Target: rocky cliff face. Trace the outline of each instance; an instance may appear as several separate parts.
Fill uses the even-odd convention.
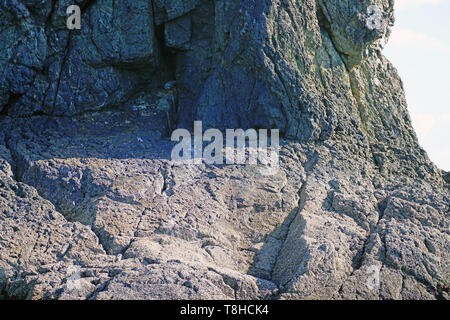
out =
[[[444,173],[434,166],[418,143],[407,110],[401,81],[393,65],[380,53],[393,22],[393,0],[214,0],[39,0],[0,0],[0,290],[2,298],[61,299],[191,299],[449,299],[450,279],[449,182]],[[280,170],[266,175],[259,165],[210,165],[171,161],[170,154],[173,144],[168,137],[174,128],[191,128],[194,120],[202,120],[205,128],[280,128]],[[70,31],[66,29],[66,8],[74,2],[82,7],[82,29]],[[370,6],[375,4],[382,14],[375,29],[371,24]],[[371,270],[379,272],[376,285],[368,285]]]

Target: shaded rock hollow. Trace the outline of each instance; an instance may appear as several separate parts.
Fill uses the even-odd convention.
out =
[[[49,1],[0,0],[0,291],[3,298],[67,299],[449,299],[449,186],[444,172],[435,167],[419,144],[410,122],[400,77],[381,51],[394,21],[393,1],[252,0],[93,0],[75,1],[82,9],[82,30],[66,30],[66,8],[73,3],[65,0]],[[173,144],[168,137],[174,128],[191,128],[194,120],[202,120],[205,128],[280,128],[280,170],[271,176],[262,174],[259,165],[197,165],[169,160]],[[377,5],[383,13],[380,28],[368,28],[368,6]],[[367,285],[367,270],[374,265],[380,270],[380,286],[374,289]],[[176,79],[176,86],[164,88],[165,83]],[[74,269],[79,279],[73,286]]]

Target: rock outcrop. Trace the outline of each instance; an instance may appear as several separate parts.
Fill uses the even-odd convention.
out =
[[[449,175],[436,167],[418,144],[407,110],[401,79],[381,51],[393,24],[393,0],[215,0],[39,0],[0,0],[0,298],[34,299],[449,299],[450,290]],[[210,165],[171,160],[170,133],[176,128],[192,128],[194,120],[202,120],[204,128],[263,128],[280,130],[280,170],[267,175],[260,165]],[[81,30],[66,29],[66,8],[74,3],[82,8]],[[376,27],[371,26],[370,6],[376,5],[382,12]],[[379,282],[375,287],[368,284],[372,268],[379,270]]]

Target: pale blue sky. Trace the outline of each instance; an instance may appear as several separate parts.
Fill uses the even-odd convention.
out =
[[[429,156],[437,166],[450,172],[450,34],[450,0],[396,0],[396,21],[391,38],[385,49],[384,53],[396,67],[404,83],[409,111],[421,145],[427,152]]]

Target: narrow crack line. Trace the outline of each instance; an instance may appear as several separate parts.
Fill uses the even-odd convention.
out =
[[[146,208],[145,207],[141,214],[138,222],[136,226],[136,229],[134,233],[134,237],[136,237],[137,239],[138,235],[139,229],[142,223],[144,216],[145,216],[148,209]],[[134,242],[133,238],[130,242],[130,246],[131,245],[133,241]]]
[[[14,149],[12,147],[10,143],[10,140],[13,138],[9,135],[5,135],[4,140],[4,145],[8,151],[9,151],[13,162],[11,170],[12,169],[13,174],[12,179],[17,182],[21,182],[20,179],[18,170],[19,170],[18,160],[18,156]]]
[[[168,195],[168,193],[173,187],[174,186],[170,184],[174,181],[173,173],[172,171],[174,167],[174,163],[168,163],[161,168],[161,173],[163,180],[163,185],[161,189],[160,194],[161,195],[165,194]]]
[[[289,237],[291,227],[298,215],[300,215],[302,211],[306,201],[306,191],[307,181],[303,181],[301,188],[298,191],[299,200],[298,201],[298,205],[296,209],[295,208],[295,213],[292,217],[287,226],[287,230],[285,238],[283,239],[283,243],[281,246],[276,258],[275,257],[275,262],[270,273],[270,280],[273,281],[275,268],[278,262],[283,251],[287,241]],[[277,284],[280,290],[281,285],[277,283]],[[289,280],[282,285],[284,286],[287,282],[291,281]]]
[[[280,258],[290,234],[292,225],[298,216],[302,213],[307,201],[307,196],[306,192],[308,184],[311,171],[313,170],[318,161],[319,155],[316,151],[305,165],[306,176],[300,188],[297,193],[299,198],[298,200],[297,207],[295,210],[295,213],[292,217],[287,226],[287,230],[286,235],[283,240],[283,244],[281,246],[274,263],[271,271],[270,272],[270,280],[275,283],[280,291],[280,293],[283,291],[282,286],[285,286],[295,275],[288,280],[284,284],[276,283],[273,281],[274,275],[274,271],[280,259]]]
[[[99,293],[108,290],[110,284],[117,276],[118,275],[113,275],[115,276],[110,277],[107,281],[97,286],[92,293],[91,293],[86,296],[86,300],[94,300]]]
[[[332,36],[332,31],[330,23],[330,15],[327,10],[322,4],[318,4],[317,17],[317,18],[319,22],[319,27],[327,36],[329,38],[332,45],[334,49],[344,63],[345,69],[346,67],[347,72],[350,72],[350,68],[348,66],[346,62],[348,60],[346,55],[340,51],[338,49],[336,45]]]
[[[349,73],[348,75],[349,77],[351,89],[351,93],[354,98],[356,102],[356,108],[361,122],[360,122],[365,135],[366,135],[367,139],[367,143],[369,148],[370,153],[372,156],[372,160],[375,167],[382,176],[383,172],[376,158],[372,142],[371,141],[371,137],[368,133],[368,131],[365,123],[364,122],[362,113],[359,106],[360,100],[359,95],[354,92],[355,91],[356,91],[355,85],[353,77]]]
[[[337,292],[340,295],[347,280],[353,276],[357,270],[360,270],[362,266],[365,254],[366,254],[367,246],[373,234],[378,233],[377,230],[381,220],[383,219],[385,210],[386,210],[385,203],[389,197],[388,197],[380,201],[377,205],[377,210],[379,214],[377,221],[374,227],[372,227],[364,241],[358,261],[352,271],[343,281]],[[385,236],[380,237],[383,243],[384,251],[384,256],[381,262],[383,267],[385,263],[387,256],[387,252],[385,240]]]
[[[65,49],[65,54],[64,54],[59,73],[55,91],[52,109],[52,114],[56,113],[55,112],[60,85],[62,78],[64,70],[69,54],[71,45],[72,37],[72,31],[69,31],[69,33],[67,43]]]
[[[425,286],[427,292],[432,295],[437,299],[440,299],[440,296],[442,293],[439,288],[441,284],[439,283],[436,285],[431,282],[425,278],[419,277],[413,271],[409,270],[406,269],[406,266],[401,266],[400,270],[403,276],[408,276],[412,278],[416,281],[424,286]]]

